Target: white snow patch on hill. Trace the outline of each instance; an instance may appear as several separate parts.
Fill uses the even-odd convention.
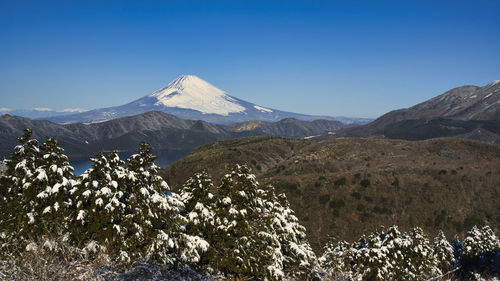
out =
[[[255,105],[254,108],[262,112],[272,112],[272,110],[262,107]]]
[[[162,105],[166,106],[197,110],[205,114],[213,113],[227,116],[230,113],[235,113],[245,111],[244,107],[237,103],[238,102],[223,91],[203,80],[193,75],[183,75],[173,81],[165,87],[149,95],[159,100],[154,105]]]

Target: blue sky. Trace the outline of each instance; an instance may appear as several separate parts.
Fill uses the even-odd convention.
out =
[[[500,1],[235,1],[0,1],[0,107],[15,108],[49,107],[54,109],[75,108],[91,109],[123,104],[153,92],[181,74],[194,74],[236,97],[265,106],[301,113],[337,116],[376,117],[392,109],[407,107],[437,95],[451,88],[468,84],[483,85],[500,78]]]

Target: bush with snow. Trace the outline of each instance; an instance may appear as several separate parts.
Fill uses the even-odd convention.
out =
[[[481,275],[496,275],[500,276],[500,240],[489,226],[478,227],[474,226],[466,235],[465,240],[461,243],[455,243],[459,247],[456,251],[460,253],[459,260],[459,265],[461,268],[461,274],[466,278],[472,278],[474,274],[473,273]]]
[[[452,269],[455,264],[454,250],[452,246],[442,231],[439,231],[438,235],[435,237],[433,245],[433,252],[434,256],[438,263],[438,267],[442,273],[448,272]]]
[[[438,275],[455,268],[457,278],[470,278],[500,275],[500,241],[490,227],[472,228],[461,243],[457,238],[450,244],[441,231],[432,245],[419,227],[404,234],[395,226],[372,233],[351,244],[344,241],[328,244],[322,257],[318,261],[306,238],[305,229],[299,222],[284,195],[276,195],[272,186],[262,188],[248,167],[237,165],[223,178],[221,184],[215,187],[206,172],[196,174],[187,181],[179,194],[171,192],[165,181],[159,176],[150,145],[141,142],[138,152],[123,162],[117,152],[101,153],[92,159],[93,166],[79,177],[75,177],[66,157],[55,139],[48,138],[41,146],[31,135],[31,131],[27,129],[6,164],[5,174],[0,177],[0,279],[45,279],[49,278],[74,279],[79,274],[87,279],[140,278],[159,278],[176,276],[196,280],[213,280],[223,278],[265,280],[302,280],[319,278],[318,271],[328,280],[420,280]]]
[[[2,229],[1,237],[5,237],[4,246],[24,247],[24,240],[35,238],[47,233],[56,233],[62,236],[66,231],[66,218],[72,203],[67,193],[77,182],[73,172],[73,168],[69,165],[67,156],[63,154],[63,150],[55,139],[49,137],[40,147],[36,140],[31,138],[31,130],[26,130],[24,136],[19,139],[20,145],[15,147],[10,160],[7,161],[7,169],[0,182],[2,197],[0,210],[5,214],[0,217],[0,225]]]
[[[305,228],[300,225],[284,196],[276,196],[272,187],[262,189],[247,166],[235,165],[230,172],[222,178],[222,182],[218,189],[214,187],[209,177],[205,172],[196,174],[186,182],[180,194],[185,206],[184,212],[188,220],[186,230],[189,234],[198,235],[205,239],[208,243],[208,251],[201,256],[199,266],[206,270],[222,273],[229,277],[244,278],[255,278],[259,280],[280,280],[288,278],[308,277],[316,264],[316,258],[305,236]]]
[[[401,233],[395,225],[386,230],[383,228],[379,231],[373,233],[366,237],[362,237],[356,242],[350,245],[345,242],[341,242],[336,246],[327,248],[321,259],[322,264],[329,274],[333,276],[337,270],[349,279],[362,280],[423,280],[439,273],[437,266],[437,261],[433,254],[432,248],[427,238],[420,228],[414,228],[408,233]]]

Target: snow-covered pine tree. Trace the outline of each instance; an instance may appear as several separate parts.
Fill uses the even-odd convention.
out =
[[[305,229],[299,222],[288,202],[284,194],[276,195],[272,186],[268,186],[265,191],[265,210],[270,220],[271,227],[268,228],[278,242],[279,247],[275,248],[274,259],[274,265],[267,268],[276,276],[282,275],[288,278],[299,279],[307,279],[312,277],[314,269],[317,268],[317,260],[315,255],[306,238]]]
[[[354,250],[351,246],[347,241],[339,241],[335,243],[332,240],[325,245],[323,254],[318,260],[322,269],[325,271],[328,280],[353,280],[353,274],[351,266],[354,262],[352,259],[354,258]]]
[[[5,161],[7,168],[0,181],[0,193],[2,197],[0,208],[2,212],[0,215],[0,240],[3,246],[23,246],[15,241],[20,238],[18,234],[23,231],[20,226],[24,220],[30,221],[32,219],[27,217],[23,203],[23,188],[30,185],[30,179],[37,167],[39,158],[39,148],[38,141],[32,138],[32,131],[26,128],[22,137],[18,138],[19,145],[15,146],[10,159]]]
[[[405,251],[405,256],[404,263],[399,264],[398,268],[399,270],[398,276],[402,276],[406,280],[427,280],[431,276],[439,275],[440,271],[438,268],[438,262],[434,255],[432,246],[428,238],[420,227],[413,227],[408,234],[410,238],[410,244],[408,245],[403,244]],[[406,233],[401,236],[404,237]],[[394,243],[397,244],[398,240]]]
[[[478,257],[486,255],[496,250],[498,251],[500,247],[500,241],[493,231],[490,227],[486,225],[480,228],[475,225],[471,230],[467,232],[466,237],[463,242],[463,251],[462,255],[465,257],[470,258]]]
[[[26,182],[23,186],[21,203],[23,207],[26,218],[20,221],[19,228],[23,230],[22,236],[34,238],[40,237],[49,233],[57,235],[65,233],[67,227],[65,218],[68,216],[68,208],[71,202],[68,194],[72,186],[76,184],[75,177],[73,173],[73,169],[69,164],[67,156],[63,154],[64,150],[59,146],[57,141],[53,138],[48,138],[40,147],[40,156],[37,160],[37,166],[31,175],[26,175]]]
[[[205,242],[193,235],[188,235],[184,233],[185,218],[180,214],[180,210],[184,207],[178,195],[169,191],[168,185],[158,174],[159,169],[154,163],[155,157],[152,153],[152,148],[149,144],[141,143],[139,147],[139,153],[131,156],[127,161],[127,177],[126,215],[122,224],[128,231],[126,242],[130,251],[141,253],[143,258],[150,259],[168,264],[187,263],[199,260],[199,252],[206,248]]]
[[[449,272],[453,267],[455,263],[454,251],[452,245],[448,241],[443,231],[439,231],[438,235],[434,238],[433,249],[434,256],[438,264],[438,268],[440,269],[441,273]]]
[[[180,192],[180,198],[184,204],[183,215],[187,218],[186,230],[186,234],[203,238],[213,237],[215,234],[214,228],[215,212],[215,198],[213,193],[214,187],[211,179],[207,173],[205,171],[195,174],[186,181]],[[215,255],[216,249],[213,247],[209,247],[206,252],[200,254],[200,258],[196,265],[199,268],[210,272],[214,271],[211,267],[211,261]]]
[[[487,275],[500,275],[500,269],[498,269],[498,265],[500,252],[500,241],[491,228],[488,225],[481,227],[474,226],[471,230],[467,232],[466,236],[462,244],[462,250],[459,262],[462,269],[462,273],[466,276],[473,271],[483,273]]]
[[[125,261],[130,259],[129,255],[124,249],[126,246],[123,239],[127,230],[121,227],[122,220],[125,213],[125,192],[127,192],[127,187],[125,179],[126,172],[123,166],[124,162],[120,160],[116,151],[110,151],[107,158],[102,151],[96,157],[90,159],[93,163],[92,167],[90,168],[80,176],[80,183],[72,191],[73,200],[75,208],[71,220],[73,228],[72,237],[80,246],[90,241],[95,241],[107,247],[112,257]]]
[[[385,230],[384,228],[367,236],[363,236],[349,248],[346,243],[341,243],[335,247],[330,247],[321,259],[322,264],[327,267],[326,270],[329,274],[334,276],[339,270],[343,278],[348,278],[356,280],[423,280],[437,273],[436,261],[433,255],[432,249],[427,238],[419,228],[412,229],[409,234],[401,233],[396,225]]]
[[[239,278],[246,276],[260,280],[277,279],[269,274],[268,267],[274,264],[272,257],[276,246],[277,239],[268,230],[268,225],[263,215],[262,197],[263,192],[259,187],[255,177],[246,166],[236,165],[231,171],[222,178],[222,182],[218,189],[216,206],[215,235],[208,240],[209,244],[217,250],[212,260],[214,269],[228,276]]]

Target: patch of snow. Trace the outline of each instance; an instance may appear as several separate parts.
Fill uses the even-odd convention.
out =
[[[87,190],[83,192],[82,195],[86,198],[90,196],[91,192],[90,190]]]
[[[121,229],[119,225],[114,224],[113,226],[114,230],[115,228],[117,232],[119,234],[121,234]]]
[[[26,251],[31,252],[29,251],[33,251],[33,252],[37,250],[38,248],[36,244],[37,243],[32,242],[30,243],[26,246]]]
[[[230,113],[236,113],[245,111],[244,107],[237,103],[238,102],[223,91],[203,80],[193,75],[184,75],[179,77],[160,90],[154,92],[149,96],[157,99],[158,101],[154,105],[161,105],[196,110],[206,114],[212,113],[226,116]]]
[[[500,83],[500,80],[496,80],[487,85],[488,86],[492,86]]]
[[[27,212],[28,219],[29,217],[29,222],[27,223],[32,224],[34,223],[34,217],[32,213],[30,211],[28,214]]]
[[[254,108],[262,112],[273,112],[272,110],[262,107],[255,105]]]
[[[104,203],[102,198],[98,198],[95,202],[96,205],[100,206],[104,205],[102,204]]]
[[[478,95],[473,95],[468,98],[472,99],[478,97],[476,96]]]
[[[83,210],[81,210],[78,212],[77,219],[78,220],[83,220],[84,216],[85,218],[85,213],[87,213]]]
[[[106,195],[111,195],[112,192],[110,188],[106,187],[103,187],[100,191],[101,194]]]
[[[482,99],[485,99],[493,95],[491,94],[493,93],[491,93],[487,95]]]

